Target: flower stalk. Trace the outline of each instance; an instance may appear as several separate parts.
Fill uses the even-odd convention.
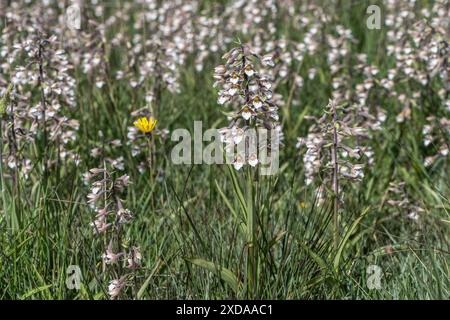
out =
[[[331,103],[331,108],[333,120],[332,122],[333,126],[333,136],[332,151],[332,164],[333,168],[332,173],[332,183],[334,196],[333,197],[333,241],[335,250],[337,250],[339,245],[339,179],[338,175],[339,171],[338,158],[338,152],[339,139],[337,130],[339,126],[336,109],[336,105],[333,100]]]
[[[247,170],[246,184],[247,218],[247,232],[248,236],[247,243],[248,248],[247,261],[247,294],[249,298],[257,298],[257,281],[258,263],[257,228],[257,215],[256,211],[254,207],[253,172],[253,168],[248,167]]]
[[[274,66],[270,56],[261,56],[252,51],[250,47],[239,42],[237,46],[224,54],[223,58],[227,64],[215,67],[215,76],[216,82],[214,86],[220,86],[218,103],[232,105],[236,111],[231,112],[231,122],[228,127],[220,129],[227,154],[233,153],[237,144],[238,154],[234,155],[233,167],[239,171],[245,164],[244,177],[244,184],[243,196],[240,202],[242,218],[245,223],[245,227],[243,231],[246,243],[246,273],[245,277],[247,298],[253,299],[258,298],[259,246],[261,242],[258,236],[264,232],[264,226],[259,227],[260,216],[262,213],[257,205],[257,197],[260,191],[259,184],[254,184],[259,178],[260,172],[257,167],[260,161],[258,154],[260,149],[266,147],[271,148],[270,144],[263,146],[258,140],[256,130],[262,128],[270,131],[278,129],[278,108],[272,99],[272,85],[267,76],[263,74],[257,66]],[[242,194],[239,186],[234,182],[234,190],[238,198]],[[230,171],[234,180],[234,172]]]
[[[44,46],[45,40],[40,37],[38,41],[38,53],[37,57],[38,69],[39,74],[38,77],[38,86],[40,90],[40,95],[42,111],[43,136],[43,140],[44,148],[43,152],[44,170],[44,185],[47,186],[48,174],[48,165],[47,152],[48,148],[47,146],[48,142],[46,120],[46,112],[47,108],[46,105],[46,101],[43,82],[44,82],[44,66],[43,68],[44,61],[43,57],[44,51]]]
[[[91,183],[91,191],[88,197],[88,203],[94,207],[96,213],[95,220],[91,223],[95,235],[99,236],[103,242],[102,265],[102,271],[105,279],[108,275],[110,279],[108,290],[108,294],[111,299],[118,299],[125,296],[124,290],[127,286],[134,285],[133,293],[136,293],[136,272],[140,265],[142,258],[138,247],[129,247],[129,242],[126,238],[125,225],[133,219],[133,213],[129,210],[124,208],[124,200],[121,199],[121,194],[124,194],[129,184],[129,178],[126,174],[116,178],[108,170],[104,161],[103,168],[95,168],[90,170],[88,176],[88,180],[96,180]]]
[[[134,122],[134,126],[141,132],[144,134],[147,141],[148,156],[147,157],[148,166],[150,171],[151,181],[155,173],[156,165],[155,167],[156,159],[156,149],[154,137],[154,131],[158,121],[152,117],[146,118],[148,117],[142,117]]]

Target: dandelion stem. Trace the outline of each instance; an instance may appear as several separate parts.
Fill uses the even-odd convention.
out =
[[[155,170],[155,163],[156,159],[155,158],[155,151],[154,138],[152,133],[147,139],[148,147],[148,160],[147,158],[149,169],[151,182],[153,182],[153,178],[155,173],[154,168]]]

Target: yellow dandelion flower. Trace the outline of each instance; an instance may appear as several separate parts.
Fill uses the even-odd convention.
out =
[[[304,209],[305,207],[306,209],[306,203],[302,201],[299,203],[300,208]]]
[[[147,119],[146,117],[142,117],[135,121],[134,124],[135,128],[136,127],[142,132],[146,134],[151,133],[154,129],[157,123],[157,120],[152,117],[151,117]]]

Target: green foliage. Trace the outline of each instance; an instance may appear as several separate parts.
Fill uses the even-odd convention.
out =
[[[319,78],[305,82],[299,100],[282,111],[285,138],[280,160],[282,167],[277,177],[268,178],[258,198],[260,233],[255,244],[258,248],[258,297],[265,299],[447,299],[450,295],[449,266],[450,192],[448,163],[438,162],[430,169],[424,168],[420,131],[426,116],[426,108],[415,109],[414,121],[398,125],[394,119],[402,106],[386,97],[378,97],[380,104],[394,111],[374,141],[375,160],[361,184],[344,189],[346,202],[340,218],[341,242],[337,250],[333,249],[332,228],[332,198],[320,204],[315,189],[304,185],[302,163],[295,145],[297,137],[306,132],[305,114],[321,114],[320,106],[325,105],[330,93],[329,73],[323,52],[305,60],[298,70],[303,75],[312,67],[318,69]],[[0,244],[0,299],[106,299],[107,285],[102,276],[100,257],[92,254],[100,241],[89,226],[93,215],[86,202],[87,189],[80,176],[99,163],[89,155],[91,150],[99,142],[98,131],[103,131],[105,141],[116,139],[126,140],[127,127],[132,124],[131,111],[146,104],[143,95],[133,91],[126,81],[113,81],[111,87],[98,89],[78,71],[78,108],[72,116],[80,121],[78,152],[82,160],[79,166],[70,166],[51,172],[45,187],[37,177],[40,169],[37,164],[28,180],[22,178],[18,181],[20,194],[12,186],[7,168],[1,167]],[[136,297],[140,299],[213,299],[246,298],[242,293],[245,270],[245,238],[237,236],[246,232],[246,216],[249,209],[242,176],[224,166],[174,166],[170,160],[170,152],[174,143],[168,139],[157,149],[158,169],[165,174],[151,185],[146,174],[140,174],[126,145],[112,149],[110,156],[123,156],[132,182],[127,197],[127,206],[137,215],[125,236],[141,246],[144,270]],[[193,133],[193,120],[201,120],[210,127],[225,126],[225,120],[216,102],[216,93],[212,86],[212,70],[220,58],[219,54],[208,60],[203,73],[194,72],[192,56],[182,73],[180,95],[164,93],[157,125],[167,129],[186,128]],[[360,27],[364,5],[334,7],[340,23],[353,29],[361,44],[351,49],[356,53],[367,53],[370,59],[378,64],[381,72],[386,72],[391,63],[385,52],[379,49],[385,36]],[[420,200],[425,212],[420,222],[413,222],[386,205],[386,190],[393,177],[402,177],[414,197]],[[83,277],[81,290],[70,290],[65,286],[68,265],[80,265]],[[380,291],[367,288],[367,268],[376,264],[383,270]],[[286,102],[291,87],[288,81],[279,88]],[[4,112],[7,94],[0,101],[0,114]],[[291,28],[287,24],[278,32],[288,34]],[[203,6],[208,8],[210,1],[204,1]]]

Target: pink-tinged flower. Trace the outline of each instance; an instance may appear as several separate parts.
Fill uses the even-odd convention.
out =
[[[262,57],[261,61],[264,66],[274,67],[275,65],[275,63],[274,63],[272,55],[266,55]]]
[[[227,144],[228,145],[233,149],[234,145],[238,144],[242,141],[244,134],[244,130],[241,128],[235,126],[231,128],[227,127],[219,129],[220,137],[220,141]]]
[[[251,154],[248,160],[248,164],[253,167],[255,167],[258,163],[257,155],[256,154],[252,154],[252,156]]]
[[[249,77],[253,76],[255,72],[253,68],[250,64],[247,64],[244,71],[247,76]]]
[[[141,264],[142,256],[139,247],[132,247],[127,259],[127,267],[130,269],[137,269]]]
[[[219,95],[218,102],[221,106],[222,105],[229,100],[229,97],[225,95],[221,95],[220,97]]]
[[[250,91],[255,93],[256,92],[259,90],[259,86],[256,82],[254,83],[253,83],[249,85],[249,89]]]
[[[111,223],[107,223],[106,220],[107,219],[103,216],[102,216],[90,223],[90,225],[94,227],[94,233],[104,233],[111,225]]]
[[[88,199],[88,203],[93,203],[97,201],[98,197],[98,195],[91,193],[90,194],[89,193],[87,197]]]
[[[219,76],[219,78],[220,80],[220,76],[223,75],[226,71],[226,69],[224,65],[218,65],[220,66],[215,67],[214,72],[215,70],[215,76]]]
[[[115,279],[111,281],[108,287],[108,293],[111,299],[113,299],[117,298],[120,294],[122,290],[126,284],[126,280],[125,277],[121,277],[120,279]]]
[[[252,110],[246,105],[247,106],[244,106],[240,113],[241,113],[242,118],[246,120],[249,120],[253,114]]]
[[[108,215],[107,208],[99,208],[101,209],[97,209],[97,211],[95,212],[97,212],[96,216],[97,218],[106,217]]]
[[[244,130],[238,127],[233,127],[231,130],[231,134],[233,141],[235,144],[239,144],[242,140],[244,135]]]
[[[118,210],[117,215],[119,219],[119,223],[121,224],[129,222],[131,219],[132,221],[133,216],[132,212],[128,209],[126,209],[122,208]]]
[[[235,94],[239,92],[239,87],[238,85],[234,85],[227,91],[230,96],[234,96]]]
[[[235,85],[239,83],[239,76],[235,71],[232,76],[231,76],[229,80],[230,80],[231,83]]]
[[[226,114],[231,122],[229,127],[221,129],[221,141],[225,143],[225,152],[233,159],[232,164],[237,171],[246,164],[255,167],[259,162],[256,155],[250,159],[247,158],[250,152],[246,150],[245,154],[239,155],[234,157],[233,150],[236,145],[242,143],[245,134],[248,130],[262,128],[269,130],[274,130],[278,124],[278,106],[281,100],[281,96],[273,94],[271,82],[273,78],[273,74],[263,74],[267,71],[262,66],[273,65],[273,61],[272,56],[261,56],[258,50],[254,50],[249,46],[241,44],[225,53],[222,58],[226,60],[225,65],[216,67],[214,76],[215,80],[214,87],[221,89],[218,93],[218,102],[221,104],[227,104],[237,110]],[[264,143],[258,141],[258,148]],[[248,145],[243,147],[247,149]]]
[[[260,96],[255,96],[253,99],[253,107],[254,105],[255,109],[258,109],[262,107],[263,105],[263,103],[259,97]]]
[[[124,253],[123,252],[117,253],[117,254],[113,252],[112,247],[112,242],[110,242],[110,243],[104,254],[102,254],[102,258],[105,263],[108,264],[113,264],[119,261],[120,257],[124,255]]]
[[[243,119],[245,120],[249,120],[251,117],[251,112],[247,111],[243,111],[241,114]]]
[[[241,155],[237,155],[234,160],[233,165],[236,170],[240,170],[243,166],[244,164],[244,160],[242,156]]]

